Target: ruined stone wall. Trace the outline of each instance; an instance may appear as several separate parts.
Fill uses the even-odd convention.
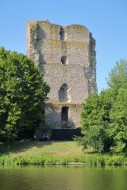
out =
[[[74,128],[79,128],[80,126],[80,120],[79,113],[81,113],[82,107],[81,105],[77,104],[72,104],[62,103],[64,104],[57,103],[59,104],[54,103],[52,104],[48,103],[46,106],[45,112],[45,116],[46,120],[45,121],[47,125],[48,126],[55,129],[64,128],[69,128],[67,129]],[[68,106],[69,108],[69,118],[68,122],[61,122],[61,111],[63,106]],[[51,124],[52,122],[52,126]]]
[[[58,128],[62,126],[61,119],[61,110],[66,103],[69,108],[69,114],[68,126],[75,127],[80,127],[80,119],[81,105],[90,93],[96,92],[96,62],[95,41],[92,37],[92,35],[85,26],[77,25],[72,25],[65,27],[59,25],[53,24],[47,21],[29,21],[27,24],[27,55],[35,60],[35,65],[39,66],[44,76],[45,81],[50,85],[51,89],[49,95],[49,100],[47,105],[45,114],[46,118],[46,123],[48,127]],[[68,87],[69,95],[69,99],[64,102],[60,102],[59,97],[59,91],[62,85],[64,85],[65,83]],[[66,64],[61,64],[64,57]],[[72,125],[69,124],[71,120]]]
[[[60,30],[61,26],[53,24],[50,23],[45,21],[41,22],[32,21],[27,23],[27,55],[35,59],[38,64],[49,63],[60,63],[61,57],[63,56],[67,56],[68,60],[68,64],[79,64],[83,66],[88,63],[89,59],[89,31],[85,28],[83,26],[77,25],[72,25],[65,27],[64,32],[65,30],[66,37],[66,41],[64,40],[60,40]]]
[[[83,68],[79,65],[62,65],[59,63],[57,64],[46,64],[45,67],[45,79],[47,83],[51,86],[51,90],[48,96],[49,96],[49,102],[59,102],[59,90],[60,88],[64,83],[67,84],[70,89],[71,102],[77,104],[81,104],[88,96],[88,81],[84,76],[84,72]]]

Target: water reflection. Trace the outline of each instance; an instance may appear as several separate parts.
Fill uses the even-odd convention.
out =
[[[0,190],[125,190],[126,188],[127,170],[126,166],[125,168],[121,167],[118,168],[112,167],[97,168],[93,167],[72,167],[54,166],[48,167],[44,166],[46,167],[26,167],[4,168],[0,168]]]

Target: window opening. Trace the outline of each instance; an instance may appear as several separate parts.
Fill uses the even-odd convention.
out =
[[[62,56],[61,59],[61,64],[65,64],[63,65],[67,64],[67,57],[66,56]]]
[[[69,107],[65,107],[67,106],[63,107],[62,106],[61,117],[61,121],[68,121],[68,115]]]
[[[59,101],[61,102],[65,102],[70,100],[71,99],[70,92],[70,88],[68,88],[68,85],[64,83],[60,88],[59,91]]]
[[[60,30],[59,35],[60,33],[60,40],[64,40],[65,36],[65,32],[63,28],[61,26]]]

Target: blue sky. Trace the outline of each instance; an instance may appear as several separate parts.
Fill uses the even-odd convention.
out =
[[[127,0],[61,0],[63,1],[57,0],[0,0],[0,46],[3,46],[11,51],[16,50],[17,52],[26,53],[26,24],[27,20],[48,20],[51,22],[65,26],[71,24],[80,24],[85,26],[92,32],[93,36],[96,40],[97,66],[97,79],[98,91],[100,92],[101,90],[106,88],[106,79],[110,71],[114,66],[116,62],[122,58],[127,60]]]

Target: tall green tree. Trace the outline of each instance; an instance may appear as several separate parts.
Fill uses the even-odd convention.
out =
[[[127,61],[125,60],[119,60],[121,61],[117,62],[115,67],[113,68],[109,74],[109,77],[107,81],[108,87],[108,89],[103,91],[98,95],[96,94],[89,96],[85,103],[83,105],[83,111],[81,114],[81,119],[82,131],[83,137],[79,140],[81,141],[85,149],[87,146],[92,146],[93,148],[99,152],[125,153],[127,153]]]
[[[110,148],[111,139],[108,138],[107,133],[108,128],[111,121],[110,120],[110,116],[109,116],[112,105],[114,101],[114,95],[112,91],[110,90],[106,90],[108,91],[103,91],[100,95],[96,94],[94,94],[88,97],[86,101],[83,105],[83,111],[81,114],[81,119],[82,131],[83,137],[80,139],[84,148],[88,148],[86,147],[90,146],[92,147],[99,152],[108,152]]]
[[[116,67],[115,65],[113,69],[111,69],[111,71],[109,73],[108,80],[107,78],[107,83],[109,88],[112,88],[117,90],[122,87],[125,88],[127,88],[127,60],[123,59],[120,59],[122,60],[116,62]]]
[[[42,73],[38,68],[34,66],[34,62],[30,59],[28,59],[25,55],[14,52],[6,51],[2,46],[0,49],[0,137],[10,141],[20,137],[32,130],[38,125],[43,122],[44,118],[44,106],[47,99],[47,94],[49,91],[49,86],[44,82]]]

